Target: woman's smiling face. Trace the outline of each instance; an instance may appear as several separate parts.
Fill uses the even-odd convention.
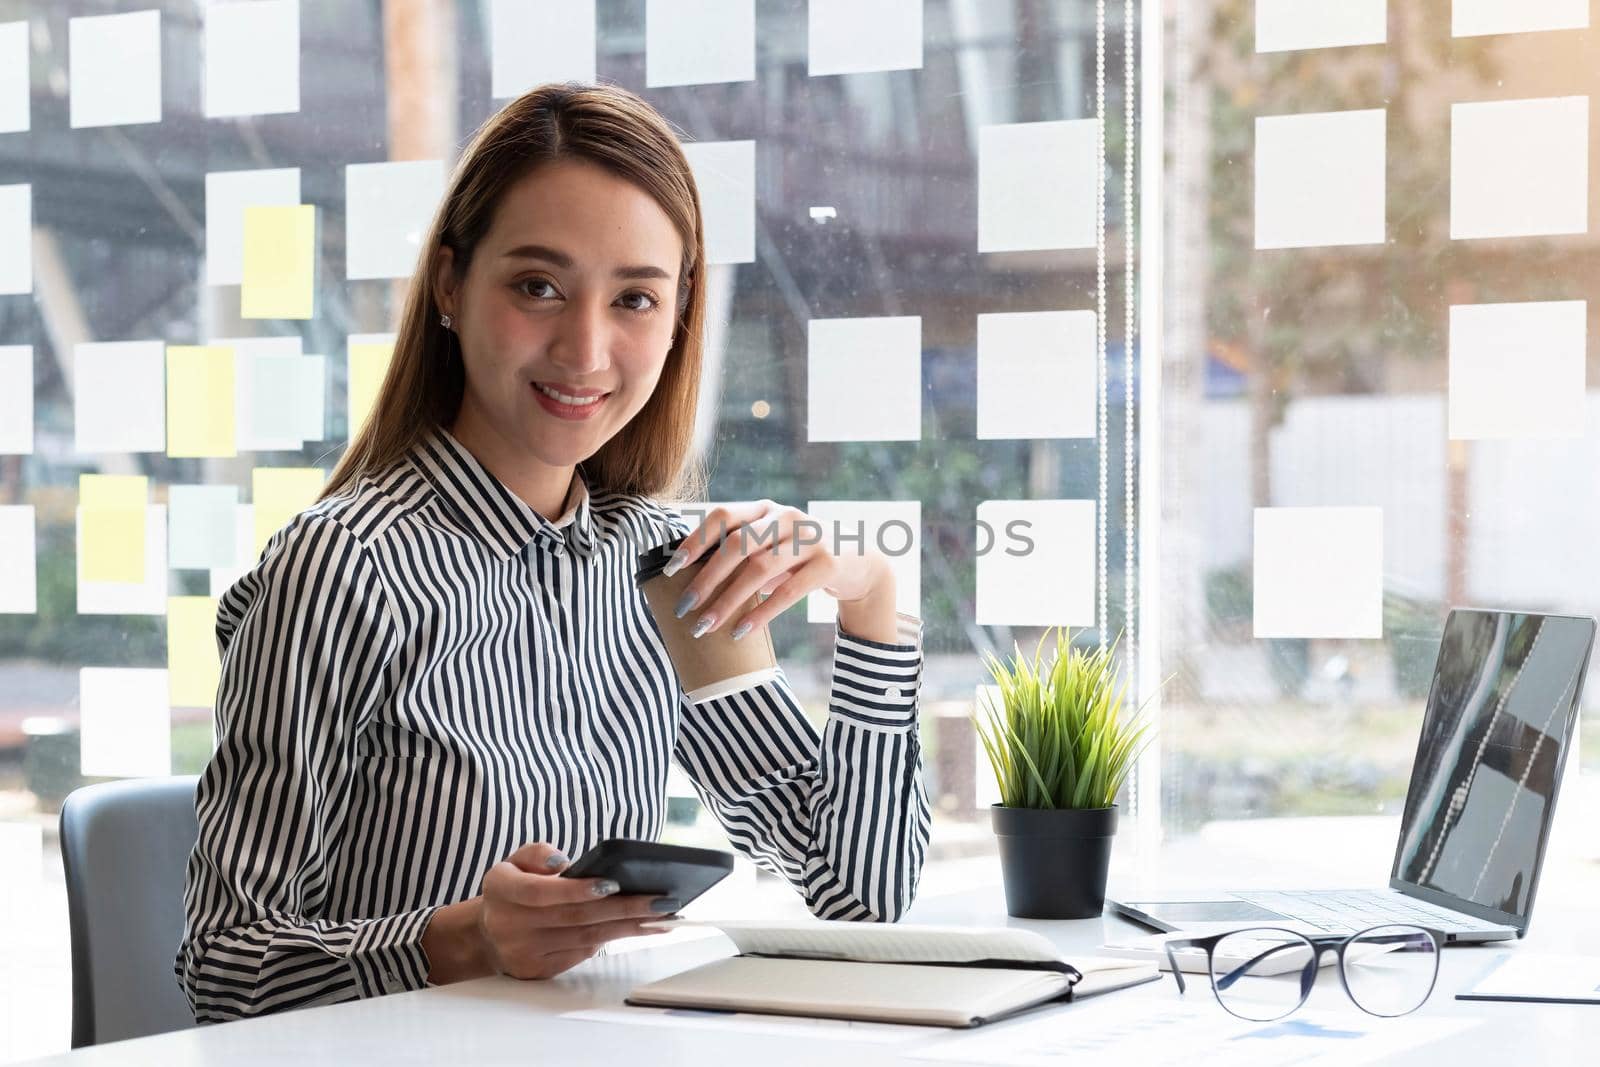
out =
[[[456,279],[450,250],[443,250],[436,271],[436,302],[452,318],[465,368],[465,390],[458,420],[551,467],[570,467],[594,454],[641,410],[657,384],[673,339],[682,244],[672,221],[648,193],[592,163],[565,160],[543,165],[507,188],[464,278]],[[592,403],[574,406],[546,394],[550,390],[576,398],[600,397]]]

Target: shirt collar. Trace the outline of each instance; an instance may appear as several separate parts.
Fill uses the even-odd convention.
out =
[[[508,488],[443,427],[434,427],[412,448],[410,458],[417,469],[461,519],[466,528],[480,537],[503,560],[522,552],[531,543],[558,554],[568,545],[587,558],[595,546],[591,500],[581,474],[575,473],[558,522],[546,519]]]

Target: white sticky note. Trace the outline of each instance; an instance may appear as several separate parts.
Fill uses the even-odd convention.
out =
[[[1096,437],[1098,388],[1096,312],[1064,311],[979,314],[977,318],[976,437],[982,439],[1061,438]]]
[[[747,263],[755,261],[755,141],[729,141],[725,142],[688,142],[681,146],[693,172],[701,198],[707,263]]]
[[[1263,53],[1293,50],[1385,43],[1387,37],[1387,0],[1256,0],[1256,50]]]
[[[999,785],[986,749],[981,739],[974,732],[973,743],[975,751],[974,782],[974,807],[981,812],[1002,801]],[[981,684],[975,688],[975,715],[985,726],[991,736],[991,709],[1004,715],[1003,697],[999,685]],[[1001,660],[1007,660],[1008,656],[1001,656]]]
[[[0,455],[14,455],[31,454],[34,450],[34,416],[33,351],[30,345],[2,345],[0,349]]]
[[[1257,249],[1373,244],[1385,241],[1386,113],[1383,109],[1257,117],[1256,124],[1255,193],[1255,245]]]
[[[161,27],[159,10],[146,10],[132,13],[69,18],[69,46],[70,127],[77,128],[160,122],[162,115],[161,69]]]
[[[1454,0],[1452,12],[1452,34],[1457,37],[1524,32],[1585,28],[1589,26],[1589,0]]]
[[[916,316],[813,320],[808,323],[808,441],[878,441],[919,440],[921,436],[921,318]]]
[[[402,278],[411,276],[422,243],[443,193],[445,171],[441,160],[349,164],[346,169],[346,262],[348,279]]]
[[[240,504],[235,512],[235,556],[237,563],[230,567],[215,567],[210,570],[209,583],[209,595],[220,598],[229,587],[251,570],[260,559],[255,547],[254,510],[251,504]]]
[[[1378,638],[1382,636],[1383,544],[1383,510],[1379,507],[1271,507],[1254,509],[1253,591],[1255,638]]]
[[[18,295],[32,293],[32,278],[31,185],[27,184],[0,185],[0,295]]]
[[[83,579],[82,528],[81,509],[75,509],[77,556],[77,610],[79,614],[120,614],[165,615],[168,594],[167,505],[152,504],[146,510],[145,560],[144,565],[145,582],[140,583],[90,582]]]
[[[1449,338],[1449,435],[1451,439],[1583,438],[1586,430],[1586,301],[1561,301],[1460,305],[1450,307]]]
[[[596,82],[596,0],[490,0],[491,94],[496,99],[515,97],[543,83],[574,80],[589,83]]]
[[[300,204],[300,171],[297,167],[271,169],[216,172],[206,174],[206,282],[211,285],[237,285],[242,284],[244,211],[248,206],[289,206]]]
[[[1097,231],[1096,208],[1096,172],[1099,165],[1096,118],[981,126],[979,133],[979,180],[978,252],[991,252],[1095,247]]]
[[[30,129],[30,59],[28,23],[24,20],[0,23],[0,133],[23,132]]]
[[[1588,153],[1588,97],[1565,97],[1453,104],[1452,109],[1451,146],[1451,237],[1460,239],[1587,233]]]
[[[74,347],[74,449],[81,454],[108,452],[165,452],[166,444],[165,344],[159,341],[102,342],[81,343]]]
[[[168,491],[169,544],[168,565],[173,569],[196,569],[231,568],[238,563],[237,512],[239,505],[239,488],[231,485],[172,485]]]
[[[980,625],[1029,626],[1092,626],[1096,624],[1096,509],[1094,500],[1059,499],[1055,500],[988,500],[977,506],[975,621]]]
[[[30,505],[0,505],[0,559],[5,563],[0,568],[0,614],[34,614],[37,610],[37,545],[35,508]]]
[[[912,69],[923,67],[923,0],[810,0],[808,7],[808,75],[815,76]]]
[[[821,525],[820,532],[808,536],[821,536],[821,542],[840,555],[857,554],[865,550],[878,551],[888,559],[895,581],[896,611],[920,616],[920,566],[922,537],[920,500],[812,500],[806,507],[807,514]],[[837,616],[837,599],[818,589],[807,594],[807,621],[813,623],[833,623]]]
[[[213,344],[232,348],[235,353],[235,372],[236,448],[241,451],[299,450],[306,439],[298,433],[304,416],[295,409],[303,396],[302,372],[300,364],[302,341],[298,335],[218,339]]]
[[[164,669],[124,668],[80,668],[80,698],[81,773],[87,777],[130,777],[163,776],[171,774],[171,718],[168,700],[168,672]]]
[[[753,81],[755,74],[755,0],[646,0],[646,86],[650,88],[684,85]]]
[[[211,2],[204,7],[204,112],[209,118],[291,113],[300,111],[300,41],[298,0],[245,0],[241,2]]]

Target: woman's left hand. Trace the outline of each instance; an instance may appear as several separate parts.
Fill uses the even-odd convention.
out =
[[[862,554],[836,555],[822,523],[799,509],[764,500],[713,507],[680,546],[665,571],[668,576],[705,555],[721,538],[721,546],[711,553],[677,605],[678,618],[697,608],[701,613],[694,632],[699,637],[732,623],[732,638],[738,639],[756,627],[765,625],[812,590],[820,589],[843,603],[862,600],[887,591],[892,597],[893,577],[886,557],[864,547]],[[758,591],[768,598],[737,620],[730,618]]]

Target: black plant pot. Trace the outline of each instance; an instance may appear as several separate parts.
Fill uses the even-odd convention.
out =
[[[998,839],[1008,913],[1013,917],[1040,919],[1079,919],[1099,916],[1103,908],[1112,846],[1117,822],[1117,807],[1081,810],[1012,808],[997,804],[991,807],[992,824]]]

